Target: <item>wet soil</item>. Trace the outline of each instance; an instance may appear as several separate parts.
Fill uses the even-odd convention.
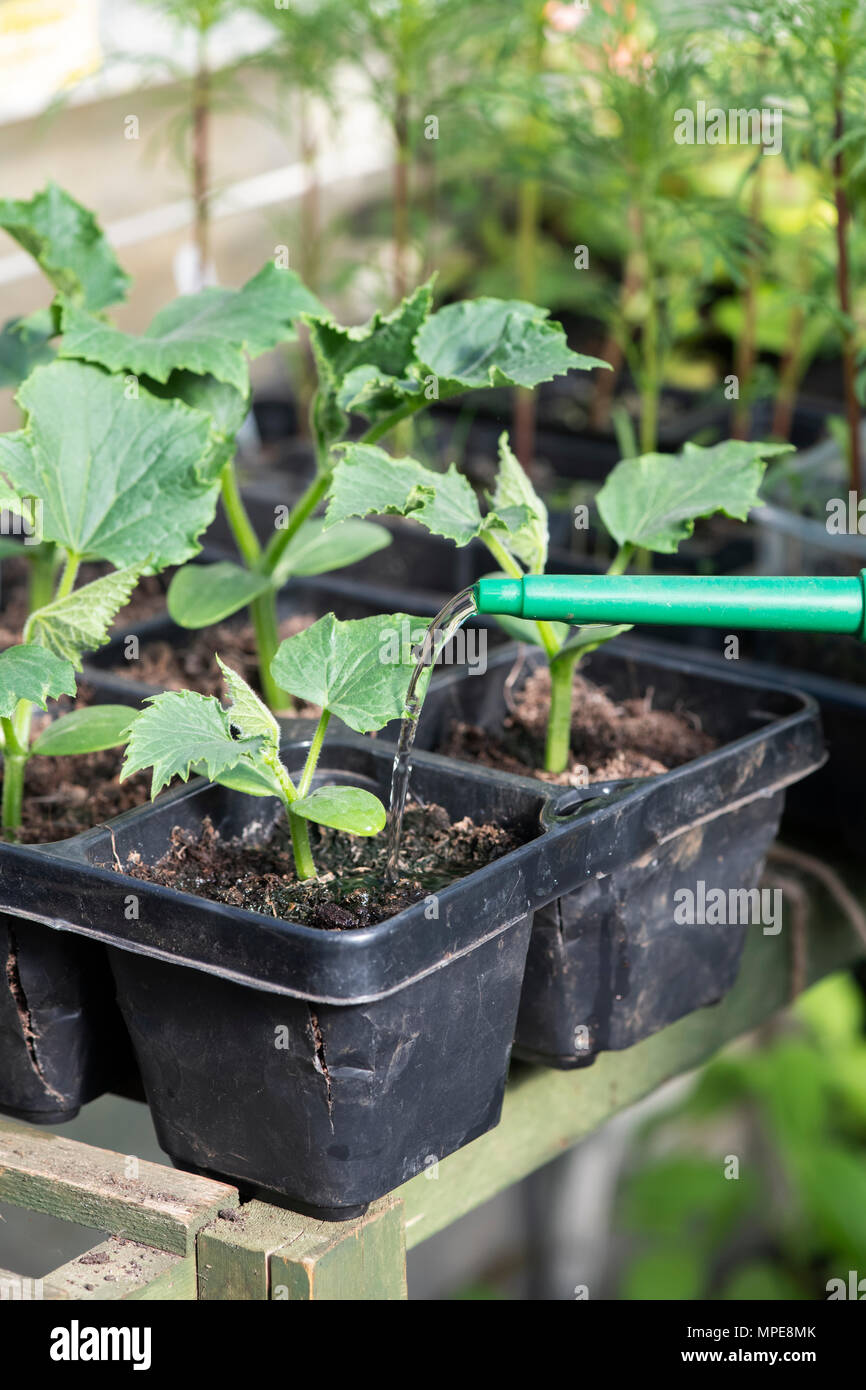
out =
[[[591,782],[658,775],[712,750],[718,743],[700,728],[697,718],[684,708],[668,710],[653,707],[653,690],[648,690],[642,698],[618,702],[579,673],[575,674],[572,716],[571,754],[568,768],[562,774],[543,773],[544,743],[550,700],[550,676],[546,666],[533,672],[515,695],[509,697],[510,710],[499,735],[475,725],[454,721],[443,745],[436,751],[459,759],[522,775],[533,775],[558,785],[585,786],[587,769]]]
[[[154,866],[145,865],[136,853],[128,856],[125,873],[218,902],[327,930],[344,930],[369,926],[383,920],[507,853],[523,841],[511,831],[495,825],[475,825],[468,817],[453,824],[445,810],[437,805],[407,806],[401,842],[401,868],[412,867],[392,886],[385,886],[386,836],[358,837],[310,825],[310,838],[319,878],[299,883],[295,874],[287,826],[282,819],[276,823],[267,842],[257,846],[222,839],[208,819],[198,836],[177,827],[172,833],[172,849]]]

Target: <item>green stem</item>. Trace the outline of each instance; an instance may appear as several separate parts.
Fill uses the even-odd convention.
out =
[[[249,611],[255,635],[259,674],[259,681],[265,702],[274,713],[291,708],[291,697],[281,689],[271,673],[270,667],[279,646],[279,629],[275,593],[271,588],[251,601]]]
[[[298,798],[304,797],[308,792],[318,761],[330,718],[330,712],[325,709],[320,717],[308,754],[297,791]]]
[[[570,750],[572,695],[575,662],[580,654],[579,650],[568,650],[550,661],[551,687],[551,701],[547,727],[545,751],[545,770],[552,773],[561,773],[567,768]]]
[[[324,471],[316,476],[293,508],[286,527],[275,532],[267,546],[261,561],[261,568],[265,573],[272,574],[276,568],[286,549],[304,521],[308,519],[327,492],[331,479],[330,471]]]
[[[645,321],[645,332],[643,350],[644,361],[640,391],[641,399],[640,442],[642,453],[651,453],[657,450],[659,399],[659,333],[658,310],[653,283],[648,276],[648,306]]]
[[[224,467],[221,474],[221,495],[224,510],[240,554],[251,568],[256,566],[261,554],[261,547],[243,502],[240,491],[233,461],[229,461]]]
[[[288,815],[294,862],[297,875],[300,881],[316,878],[316,871],[311,848],[309,834],[309,824],[306,819],[293,813],[289,810]]]
[[[607,570],[607,575],[619,575],[624,573],[631,559],[636,546],[629,542],[624,542],[619,548],[610,565]]]
[[[71,551],[67,551],[64,567],[55,595],[55,599],[62,599],[70,594],[74,586],[80,564],[80,557]]]
[[[426,399],[419,401],[415,399],[400,407],[394,411],[377,424],[371,426],[360,438],[359,443],[368,444],[375,444],[399,424],[422,409],[426,403]]]
[[[2,807],[0,811],[0,819],[4,830],[18,831],[21,823],[23,802],[24,775],[28,758],[26,744],[22,747],[12,718],[4,717],[0,722],[4,741]]]
[[[50,603],[53,597],[55,565],[56,561],[56,548],[53,543],[43,542],[29,553],[28,593],[28,612],[32,613]]]

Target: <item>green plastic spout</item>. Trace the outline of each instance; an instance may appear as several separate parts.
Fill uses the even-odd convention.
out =
[[[866,641],[866,569],[854,578],[800,577],[702,577],[570,574],[481,579],[472,587],[479,614],[521,617],[532,620],[557,620],[575,624],[661,624],[848,634]]]

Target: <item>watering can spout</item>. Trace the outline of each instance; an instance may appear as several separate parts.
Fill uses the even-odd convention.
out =
[[[482,578],[472,588],[479,614],[563,621],[572,624],[660,624],[847,634],[866,641],[866,569],[857,576],[844,578],[807,577],[590,575],[525,575],[522,579]]]

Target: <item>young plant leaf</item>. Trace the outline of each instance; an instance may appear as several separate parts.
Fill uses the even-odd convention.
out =
[[[280,730],[275,717],[245,680],[216,655],[216,659],[224,678],[231,703],[229,711],[230,724],[242,737],[249,738],[261,737],[262,741],[262,752],[277,757],[279,752]]]
[[[177,369],[210,375],[245,396],[248,391],[248,371],[244,351],[253,357],[296,336],[295,326],[301,314],[322,312],[321,304],[292,270],[278,268],[271,260],[239,290],[210,287],[173,301],[157,314],[143,336],[126,333],[69,303],[63,304],[61,355],[101,365],[114,372],[126,370],[164,383]]]
[[[25,638],[44,647],[80,670],[83,655],[108,641],[110,627],[115,616],[128,601],[144,567],[134,565],[99,578],[33,612],[25,625]]]
[[[622,461],[612,470],[597,496],[598,511],[605,525],[619,545],[630,544],[664,553],[674,553],[682,541],[693,534],[695,520],[720,512],[743,521],[760,501],[758,493],[765,469],[765,459],[789,451],[790,445],[728,440],[707,449],[688,443],[680,455],[649,454]]]
[[[432,304],[432,281],[419,287],[388,315],[375,314],[367,324],[355,328],[338,326],[326,315],[307,318],[319,379],[317,418],[323,436],[328,440],[337,439],[345,432],[348,409],[358,409],[373,421],[391,412],[406,392],[418,392],[419,384],[410,379],[415,356],[413,342],[418,331],[429,315]],[[369,389],[372,382],[376,382],[376,393]]]
[[[10,647],[0,653],[0,717],[8,718],[12,716],[19,701],[23,699],[45,710],[47,701],[65,695],[74,695],[76,690],[75,673],[70,662],[39,646],[25,643]]]
[[[511,515],[511,508],[525,508],[528,515],[525,521],[508,530],[506,536],[499,537],[510,553],[520,560],[530,573],[543,574],[547,562],[548,548],[548,514],[546,506],[533,487],[527,473],[511,450],[507,433],[503,433],[499,440],[499,467],[491,502],[494,511],[500,516]]]
[[[331,482],[325,521],[326,529],[351,516],[395,514],[410,517],[424,525],[430,531],[464,546],[487,530],[519,533],[532,519],[527,505],[508,506],[504,515],[491,511],[482,517],[477,498],[469,482],[452,464],[446,473],[437,472],[411,458],[395,458],[376,446],[357,444],[348,444],[340,447]]]
[[[272,584],[279,589],[292,575],[309,576],[336,571],[366,558],[391,544],[392,536],[384,527],[368,522],[350,519],[326,529],[327,524],[324,518],[314,518],[301,525],[271,576]]]
[[[300,699],[322,707],[359,733],[370,732],[403,715],[406,691],[416,661],[411,648],[421,640],[429,622],[400,613],[339,622],[331,612],[307,629],[282,641],[271,665],[271,673],[281,688]]]
[[[325,521],[325,527],[331,527],[351,516],[384,515],[392,514],[411,517],[425,525],[430,531],[464,545],[479,534],[484,525],[477,499],[467,479],[452,464],[447,473],[439,473],[410,458],[396,459],[377,446],[350,444],[341,447],[334,469]]]
[[[479,298],[448,305],[431,316],[421,328],[415,339],[415,350],[423,372],[433,373],[438,378],[440,397],[475,388],[509,385],[532,387],[574,369],[609,368],[609,363],[569,350],[563,329],[559,324],[548,320],[548,311],[526,302],[488,298]]]
[[[127,706],[99,705],[72,711],[54,720],[44,728],[31,745],[31,753],[54,756],[94,753],[122,745],[136,712]]]
[[[209,780],[216,781],[221,774],[243,762],[257,758],[262,745],[262,738],[235,739],[232,735],[229,713],[224,710],[216,698],[187,691],[171,691],[148,698],[148,707],[132,719],[124,762],[120,777],[120,781],[141,770],[152,768],[151,797],[176,776],[185,781],[200,764]]]
[[[254,599],[272,587],[270,577],[244,568],[231,561],[208,564],[189,564],[179,569],[172,578],[167,593],[167,607],[171,618],[181,626],[190,629],[198,629],[218,622],[245,607]]]
[[[49,341],[54,335],[49,313],[41,312],[25,318],[14,318],[7,321],[0,332],[0,388],[17,388],[36,366],[51,361],[55,355]]]
[[[386,820],[385,808],[377,797],[364,789],[348,786],[323,786],[294,801],[291,806],[291,812],[313,822],[360,836],[372,836],[378,834],[384,827]]]
[[[77,362],[59,361],[37,368],[20,389],[17,399],[28,417],[24,430],[0,437],[0,468],[20,493],[42,499],[42,534],[77,555],[104,559],[119,567],[142,564],[148,557],[156,568],[183,562],[199,550],[198,538],[214,518],[218,495],[218,480],[200,474],[212,448],[208,417],[175,401],[159,401],[139,387],[129,395],[123,379]]]
[[[30,254],[50,281],[74,302],[96,311],[125,298],[131,279],[120,267],[94,215],[53,182],[49,182],[46,188],[29,200],[0,199],[0,226]]]

